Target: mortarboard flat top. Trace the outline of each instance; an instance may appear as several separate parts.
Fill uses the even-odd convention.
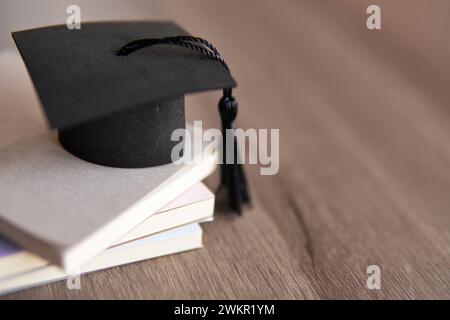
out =
[[[161,38],[170,36],[187,35],[187,32],[172,22],[96,22],[82,24],[81,30],[70,30],[64,25],[14,32],[13,37],[27,67],[36,89],[51,127],[59,129],[65,129],[118,112],[145,105],[165,99],[182,96],[186,93],[234,87],[236,83],[229,73],[220,63],[185,48],[161,45],[143,49],[129,56],[117,56],[116,52],[126,43],[140,38]]]

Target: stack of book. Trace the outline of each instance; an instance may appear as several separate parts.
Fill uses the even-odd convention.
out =
[[[0,152],[0,294],[81,274],[165,255],[202,247],[202,231],[198,223],[212,221],[214,208],[214,195],[201,181],[213,172],[216,166],[216,149],[210,144],[203,144],[204,148],[189,163],[179,164],[175,163],[144,169],[123,169],[100,166],[78,159],[60,147],[54,133],[48,131],[30,80],[20,57],[12,52],[1,52],[0,58]]]

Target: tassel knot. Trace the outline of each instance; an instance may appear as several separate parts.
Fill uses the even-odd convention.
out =
[[[231,95],[231,91],[229,90],[224,90],[224,94],[222,98],[220,99],[219,104],[219,111],[221,118],[224,123],[226,128],[232,128],[233,123],[237,116],[238,107],[238,103],[235,98]]]

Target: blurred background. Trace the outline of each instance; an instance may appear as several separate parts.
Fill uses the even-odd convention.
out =
[[[450,67],[448,63],[450,48],[446,37],[449,29],[450,2],[446,0],[391,0],[327,0],[317,1],[286,0],[282,1],[266,0],[237,1],[123,0],[0,0],[0,48],[14,48],[11,31],[48,25],[65,23],[67,18],[66,8],[72,4],[80,5],[82,22],[91,20],[166,19],[174,20],[192,33],[211,40],[222,52],[239,82],[239,88],[252,97],[252,104],[262,103],[258,99],[274,105],[309,103],[307,93],[312,85],[317,90],[337,90],[342,95],[358,93],[348,88],[368,90],[374,86],[367,83],[348,80],[355,74],[352,79],[376,78],[379,73],[385,71],[383,82],[388,87],[395,84],[406,90],[411,97],[418,94],[417,89],[431,101],[441,103],[448,101],[448,83]],[[378,31],[368,31],[365,24],[366,9],[371,3],[382,7],[382,29]],[[359,92],[365,101],[358,101],[359,108],[364,109],[365,102],[379,98],[375,92]],[[271,90],[272,101],[263,98],[260,88]]]

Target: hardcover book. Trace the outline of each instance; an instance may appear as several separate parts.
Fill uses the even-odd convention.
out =
[[[152,235],[167,230],[191,223],[213,221],[214,205],[214,195],[204,184],[199,183],[174,200],[128,233],[112,246],[112,247]],[[5,239],[0,237],[0,282],[7,278],[11,278],[29,271],[50,265],[50,263],[44,259],[21,248]]]

